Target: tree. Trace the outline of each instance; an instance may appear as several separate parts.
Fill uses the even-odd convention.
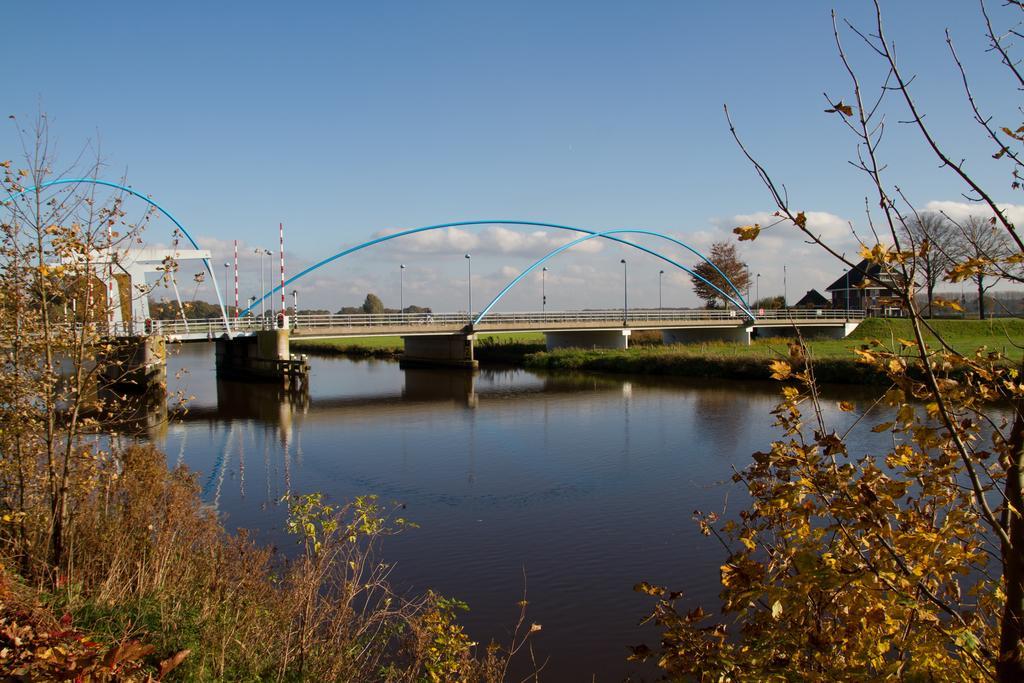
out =
[[[926,310],[927,315],[932,316],[935,286],[946,275],[958,253],[959,246],[958,233],[952,222],[939,212],[921,212],[908,220],[900,226],[900,233],[906,240],[912,252],[921,285],[925,289],[927,305]]]
[[[791,346],[789,359],[772,361],[773,377],[786,383],[774,414],[782,436],[733,477],[750,495],[750,506],[724,522],[713,514],[697,514],[702,530],[720,542],[727,552],[721,575],[723,610],[739,628],[738,638],[729,637],[727,623],[703,624],[710,616],[699,608],[678,610],[679,593],[643,582],[636,589],[659,598],[650,617],[664,629],[658,661],[672,676],[697,680],[1024,680],[1024,391],[1019,364],[988,348],[961,354],[930,323],[914,299],[920,254],[905,239],[916,211],[910,199],[886,177],[882,155],[882,119],[894,105],[945,170],[957,178],[987,224],[1001,231],[1011,249],[985,248],[955,259],[946,276],[955,282],[994,272],[1019,283],[1024,244],[1013,221],[971,172],[968,160],[946,154],[911,94],[911,78],[902,72],[876,0],[876,20],[867,32],[852,26],[843,34],[833,12],[834,43],[850,80],[846,97],[826,97],[827,110],[856,141],[853,165],[867,177],[869,222],[859,255],[893,282],[909,321],[907,336],[876,339],[856,350],[858,359],[889,380],[873,412],[858,417],[877,422],[871,431],[891,434],[891,447],[861,457],[848,448],[846,434],[829,424],[820,400],[812,363],[799,337]],[[1001,120],[983,113],[970,88],[971,80],[947,33],[954,75],[991,147],[979,156],[1010,166],[1010,188],[1020,190],[1024,179],[1024,128],[1015,109]],[[772,230],[786,225],[851,269],[856,264],[807,225],[806,213],[792,208],[790,196],[743,142],[726,108],[728,128],[778,208]],[[1016,92],[1024,83],[1018,59],[1008,52],[1018,31],[997,32],[983,1],[980,12],[991,48]],[[862,73],[853,67],[842,42],[845,34],[863,42],[880,66],[874,89],[866,92]],[[1024,2],[1005,2],[1012,27],[1024,16]],[[757,225],[736,227],[740,241],[756,239],[762,228]],[[638,645],[633,656],[642,660],[656,653]],[[839,410],[856,411],[854,404],[841,402]]]
[[[145,227],[151,212],[131,223],[119,194],[104,201],[91,185],[73,184],[55,191],[40,188],[45,182],[59,178],[51,170],[55,165],[47,118],[42,114],[31,129],[19,129],[25,156],[20,170],[9,160],[0,163],[0,267],[0,338],[6,350],[0,366],[0,506],[4,511],[1,534],[9,536],[7,545],[27,577],[52,579],[71,565],[67,540],[73,512],[70,502],[76,489],[90,490],[92,476],[106,463],[110,452],[96,436],[98,429],[126,428],[124,393],[109,390],[124,377],[117,360],[119,350],[109,325],[116,302],[108,299],[118,288],[102,285],[115,280],[113,264]],[[99,168],[98,162],[90,167],[65,169],[71,178],[87,177]]]
[[[983,320],[986,316],[985,293],[1007,275],[1006,261],[1012,254],[1011,243],[1004,229],[979,216],[972,216],[956,226],[959,232],[955,244],[957,259],[962,271],[965,265],[970,271],[964,274],[964,278],[970,280],[977,289],[979,318]]]
[[[384,306],[382,301],[376,294],[368,293],[364,302],[362,305],[362,312],[369,314],[379,314],[384,312]]]
[[[718,242],[712,245],[709,261],[700,261],[691,269],[698,277],[693,277],[693,290],[700,300],[704,301],[712,309],[719,301],[727,308],[730,303],[726,295],[736,299],[741,298],[738,292],[742,292],[750,286],[750,275],[746,264],[740,260],[735,245],[728,242]]]
[[[783,295],[775,295],[777,296],[764,297],[752,303],[752,308],[756,310],[764,309],[769,310],[776,310],[785,308],[785,301]]]

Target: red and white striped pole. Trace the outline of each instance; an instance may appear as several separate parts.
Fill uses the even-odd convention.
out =
[[[113,236],[112,229],[108,221],[107,228],[107,279],[108,283],[107,290],[107,310],[108,334],[112,333],[115,312],[114,305],[114,285],[112,256],[113,246]]]
[[[238,247],[237,240],[234,240],[234,298],[235,316],[237,320],[239,313],[239,287],[238,264]]]
[[[283,317],[286,313],[285,292],[285,268],[283,240],[283,223],[279,223],[280,266],[280,286],[281,314]]]

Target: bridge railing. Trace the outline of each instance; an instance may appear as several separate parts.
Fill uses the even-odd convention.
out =
[[[461,328],[469,324],[475,316],[463,312],[453,313],[409,313],[300,315],[288,317],[288,327],[292,329],[367,328],[412,328],[421,327]],[[481,323],[490,327],[501,326],[588,323],[622,324],[624,312],[620,309],[597,310],[542,312],[502,312],[489,314]],[[651,323],[681,321],[743,321],[744,317],[741,312],[732,310],[678,309],[636,309],[628,311],[627,323]],[[867,314],[864,310],[790,309],[756,311],[759,322],[799,322],[859,320]],[[180,320],[150,320],[150,332],[178,336],[218,338],[226,332],[222,318]],[[232,333],[250,333],[260,330],[276,329],[277,318],[248,316],[231,320]],[[145,322],[124,323],[122,333],[141,333],[145,328]]]

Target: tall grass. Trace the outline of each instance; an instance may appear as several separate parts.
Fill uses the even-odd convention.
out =
[[[456,621],[454,603],[430,592],[414,598],[395,593],[388,583],[389,566],[378,554],[380,540],[409,526],[368,495],[336,509],[316,495],[288,499],[289,528],[300,550],[292,559],[254,543],[244,531],[228,534],[213,511],[201,504],[196,475],[182,468],[168,472],[164,455],[150,446],[132,446],[110,458],[111,468],[91,468],[77,480],[67,562],[48,577],[45,573],[23,574],[18,581],[39,591],[38,595],[53,612],[70,614],[74,626],[111,645],[136,640],[147,645],[145,662],[155,671],[159,663],[178,655],[181,664],[169,675],[181,680],[290,680],[329,681],[500,680],[505,661],[501,648],[493,647],[478,655]],[[16,552],[33,553],[33,545],[19,547],[10,524],[3,525],[2,547],[9,559],[3,565],[10,568]],[[12,674],[0,657],[0,673]],[[46,532],[30,528],[29,536]]]

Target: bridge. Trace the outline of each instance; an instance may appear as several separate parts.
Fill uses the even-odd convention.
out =
[[[441,364],[475,367],[472,342],[481,333],[542,332],[549,349],[568,347],[627,348],[632,330],[659,330],[667,343],[721,340],[749,343],[752,336],[789,334],[794,328],[832,337],[844,337],[863,319],[863,311],[811,310],[753,311],[738,287],[705,255],[672,235],[650,230],[627,228],[597,230],[539,221],[496,219],[451,222],[391,232],[337,252],[286,280],[284,274],[284,245],[281,233],[281,282],[253,298],[237,317],[229,315],[207,252],[201,249],[179,220],[150,197],[122,184],[91,178],[56,179],[10,196],[3,204],[49,187],[105,186],[140,199],[168,218],[193,249],[152,250],[143,248],[118,254],[97,250],[71,264],[99,280],[107,294],[101,305],[104,315],[92,323],[100,334],[121,340],[125,365],[135,363],[148,369],[159,362],[163,341],[191,342],[217,340],[218,373],[258,379],[305,377],[305,362],[290,355],[290,338],[323,339],[353,337],[398,336],[404,338],[406,363]],[[567,231],[578,235],[532,263],[502,288],[486,306],[473,313],[287,316],[284,303],[284,288],[338,259],[388,241],[420,233],[451,228],[475,228],[494,225]],[[643,252],[705,283],[722,300],[728,310],[630,309],[625,299],[621,309],[550,312],[501,312],[492,310],[508,292],[532,272],[565,251],[594,238],[606,240]],[[221,318],[210,320],[155,321],[150,318],[145,273],[159,270],[170,277],[177,293],[173,262],[186,257],[203,261],[221,311]],[[625,238],[641,235],[689,252],[718,274],[706,277],[662,252]],[[275,294],[282,297],[278,316],[255,318],[254,309],[270,299],[272,313]],[[138,349],[126,341],[138,338]],[[236,309],[238,301],[236,254]]]
[[[265,335],[279,336],[285,339],[327,339],[393,337],[403,337],[406,363],[475,366],[472,344],[478,335],[531,332],[544,333],[547,348],[627,348],[632,331],[659,331],[665,343],[687,343],[707,341],[730,341],[750,344],[751,336],[791,336],[795,329],[808,336],[844,338],[864,319],[865,311],[786,309],[762,311],[754,321],[734,310],[698,310],[688,309],[636,310],[608,309],[549,312],[509,312],[493,313],[482,320],[466,313],[319,315],[282,316],[276,321],[249,316],[232,321],[233,341],[239,343]],[[227,341],[227,332],[221,319],[152,321],[154,333],[164,334],[170,342]],[[287,348],[275,341],[272,348]]]

